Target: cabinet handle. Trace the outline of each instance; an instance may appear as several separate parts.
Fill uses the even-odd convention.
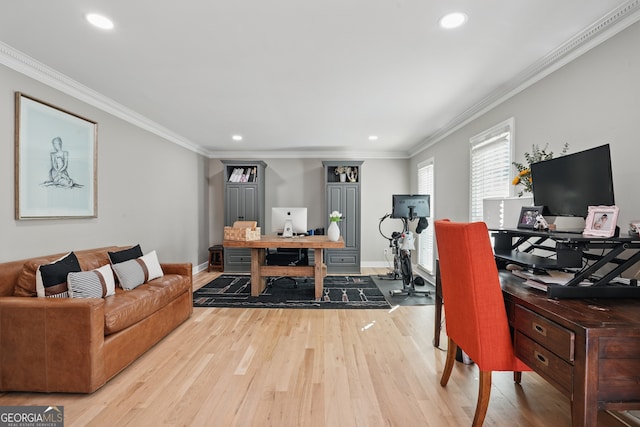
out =
[[[534,322],[532,325],[534,330],[544,336],[547,336],[547,333],[546,328],[545,328],[539,324]]]
[[[534,356],[535,354],[536,359],[546,366],[548,367],[548,361],[546,357],[538,352],[539,351],[534,351]]]

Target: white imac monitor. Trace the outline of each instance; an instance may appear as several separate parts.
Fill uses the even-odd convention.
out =
[[[271,231],[274,233],[282,234],[283,237],[291,237],[298,234],[305,234],[307,231],[307,207],[272,207],[271,226]]]

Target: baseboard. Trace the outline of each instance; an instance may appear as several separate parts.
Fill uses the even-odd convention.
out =
[[[192,268],[192,274],[194,274],[194,275],[200,272],[205,271],[208,267],[208,262],[204,262],[204,263],[198,265],[194,265]]]
[[[361,268],[390,268],[390,266],[388,262],[384,261],[370,261],[364,262],[365,261],[361,262]]]

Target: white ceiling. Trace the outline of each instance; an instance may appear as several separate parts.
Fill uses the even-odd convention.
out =
[[[179,143],[211,157],[408,157],[471,117],[480,110],[588,48],[636,20],[639,1],[601,0],[466,0],[452,1],[406,0],[180,0],[110,0],[24,0],[5,3],[0,18],[0,62],[27,73]],[[468,14],[467,26],[446,32],[436,24],[441,15],[454,10]],[[85,13],[98,11],[115,21],[115,29],[109,32],[91,27],[84,19]],[[232,134],[244,135],[244,141],[233,142]],[[368,135],[378,135],[378,141],[368,141]]]

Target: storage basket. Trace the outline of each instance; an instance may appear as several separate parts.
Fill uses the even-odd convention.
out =
[[[244,241],[259,240],[261,236],[261,231],[260,227],[256,227],[257,223],[256,221],[237,221],[233,223],[233,227],[225,226],[224,229],[224,239],[227,240]]]

